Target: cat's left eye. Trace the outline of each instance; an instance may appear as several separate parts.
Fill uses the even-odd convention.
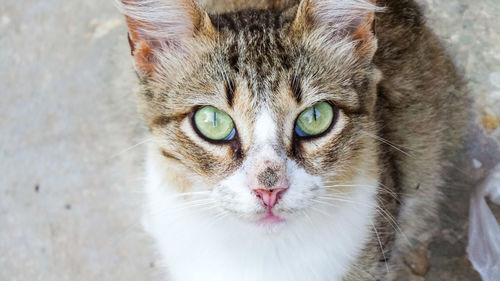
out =
[[[312,137],[320,135],[329,129],[334,121],[335,112],[332,106],[327,102],[319,102],[312,106],[308,108],[301,113],[298,117],[296,121],[295,130],[296,134],[302,137]]]
[[[232,140],[235,135],[235,130],[232,118],[226,113],[212,106],[204,106],[196,111],[194,118],[194,124],[199,133],[204,137],[210,140],[218,141],[227,140]]]

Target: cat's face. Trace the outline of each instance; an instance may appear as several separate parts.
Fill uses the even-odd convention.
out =
[[[136,63],[143,87],[140,97],[140,109],[154,137],[154,146],[164,169],[167,188],[179,193],[200,192],[210,198],[216,209],[230,214],[240,220],[260,225],[285,223],[324,206],[340,205],[342,198],[348,201],[353,192],[364,189],[360,184],[364,176],[377,177],[376,148],[370,135],[374,134],[373,120],[377,74],[370,61],[376,46],[369,24],[370,14],[359,13],[360,18],[348,24],[312,14],[311,2],[283,11],[253,11],[217,16],[208,16],[198,6],[180,7],[189,10],[190,26],[176,29],[186,33],[174,38],[169,34],[165,40],[140,40],[138,26],[146,26],[142,22],[129,20]]]

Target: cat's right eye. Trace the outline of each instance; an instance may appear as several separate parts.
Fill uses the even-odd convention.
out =
[[[231,117],[226,113],[212,106],[204,106],[197,110],[194,116],[194,125],[199,133],[204,137],[210,140],[217,141],[228,140],[232,140],[235,135],[235,130],[233,121]]]

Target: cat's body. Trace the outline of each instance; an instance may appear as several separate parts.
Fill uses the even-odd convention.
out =
[[[380,11],[368,2],[354,0],[264,1],[208,1],[202,5],[209,14],[189,0],[130,1],[123,6],[131,30],[130,41],[142,87],[139,97],[140,110],[155,140],[148,148],[145,223],[147,231],[155,238],[170,280],[244,280],[307,281],[344,280],[404,280],[403,259],[411,249],[425,248],[430,240],[429,226],[435,223],[437,205],[447,162],[459,147],[468,110],[463,82],[439,42],[424,24],[421,14],[413,1],[379,0]],[[228,113],[234,124],[233,133],[222,140],[206,139],[195,116],[208,105]],[[314,107],[314,117],[325,101],[333,114],[330,127],[317,135],[304,137],[297,123],[302,113]]]

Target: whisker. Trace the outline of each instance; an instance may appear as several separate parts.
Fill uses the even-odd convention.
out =
[[[397,232],[401,234],[408,244],[411,244],[409,239],[403,231],[393,216],[385,211],[384,209],[377,206],[377,211],[381,216],[387,220],[393,229]]]
[[[339,206],[328,202],[327,202],[320,200],[311,199],[311,201],[321,204],[323,204],[334,207],[338,207]]]
[[[329,188],[327,189],[332,189],[336,187],[351,187],[370,188],[379,188],[380,191],[388,193],[392,197],[397,201],[400,202],[399,195],[401,195],[395,192],[385,185],[381,184],[383,183],[378,182],[377,185],[359,185],[355,184],[349,185],[345,184],[325,185],[324,187]]]
[[[388,222],[395,231],[400,233],[405,239],[408,243],[410,243],[408,238],[392,215],[385,210],[379,206],[375,206],[375,211],[381,216],[388,221]],[[320,200],[312,199],[310,200],[314,202],[320,203],[334,207],[338,207],[338,205],[333,204],[329,202],[325,202],[328,201],[348,203],[365,206],[366,207],[371,207],[371,206],[367,204],[346,199],[342,198],[330,197],[321,196],[323,197],[317,197],[320,199],[327,200],[325,201]]]
[[[211,220],[208,220],[204,222],[201,226],[201,228],[206,229],[210,228],[216,224],[219,221],[228,216],[228,213],[224,210],[220,210],[221,212],[212,217]]]
[[[158,215],[170,215],[178,213],[185,210],[192,209],[198,207],[207,206],[211,206],[216,202],[212,199],[208,198],[204,199],[200,199],[188,201],[174,208],[164,208],[160,210],[158,210],[150,214],[155,216]]]
[[[360,205],[366,206],[370,207],[370,205],[362,203],[347,199],[343,198],[331,197],[319,197],[317,198],[326,199],[330,201],[333,201],[349,203]],[[310,199],[313,200],[315,199]]]
[[[332,215],[325,212],[325,211],[314,206],[310,206],[311,210],[315,211],[327,217],[329,217]]]
[[[374,224],[372,222],[371,224],[373,229],[376,235],[381,252],[383,256],[386,269],[387,274],[389,274],[389,267],[387,263],[387,259],[383,248],[382,243],[380,239],[380,237],[376,228]]]
[[[402,147],[395,144],[381,137],[377,136],[363,130],[361,130],[361,132],[370,137],[372,137],[372,138],[388,145],[400,152],[409,157],[414,158],[415,158],[415,156],[405,151],[404,151]],[[405,148],[406,149],[410,150],[411,149]]]
[[[305,210],[303,210],[302,209],[301,214],[304,215],[312,227],[313,225],[314,227],[314,224],[311,218]]]
[[[200,195],[210,194],[212,192],[210,191],[196,191],[194,192],[186,192],[173,195],[169,196],[171,198],[176,198],[185,196]]]
[[[144,140],[129,147],[114,154],[105,160],[111,160],[121,155],[122,154],[127,152],[139,146],[148,142],[152,141],[152,138],[147,138],[149,139]]]
[[[319,195],[318,198],[324,198],[339,199],[343,199],[347,200],[351,199],[351,197],[343,195],[344,194],[339,193],[338,195],[336,194],[329,194]]]
[[[184,210],[178,210],[174,211],[168,210],[163,210],[160,214],[164,213],[169,215],[168,223],[173,223],[179,220],[179,219],[183,219],[183,216],[175,216],[179,213]],[[197,210],[195,211],[207,212],[218,208],[217,206],[210,204],[209,205],[193,206],[189,207],[192,209]],[[188,209],[190,208],[185,208]]]

